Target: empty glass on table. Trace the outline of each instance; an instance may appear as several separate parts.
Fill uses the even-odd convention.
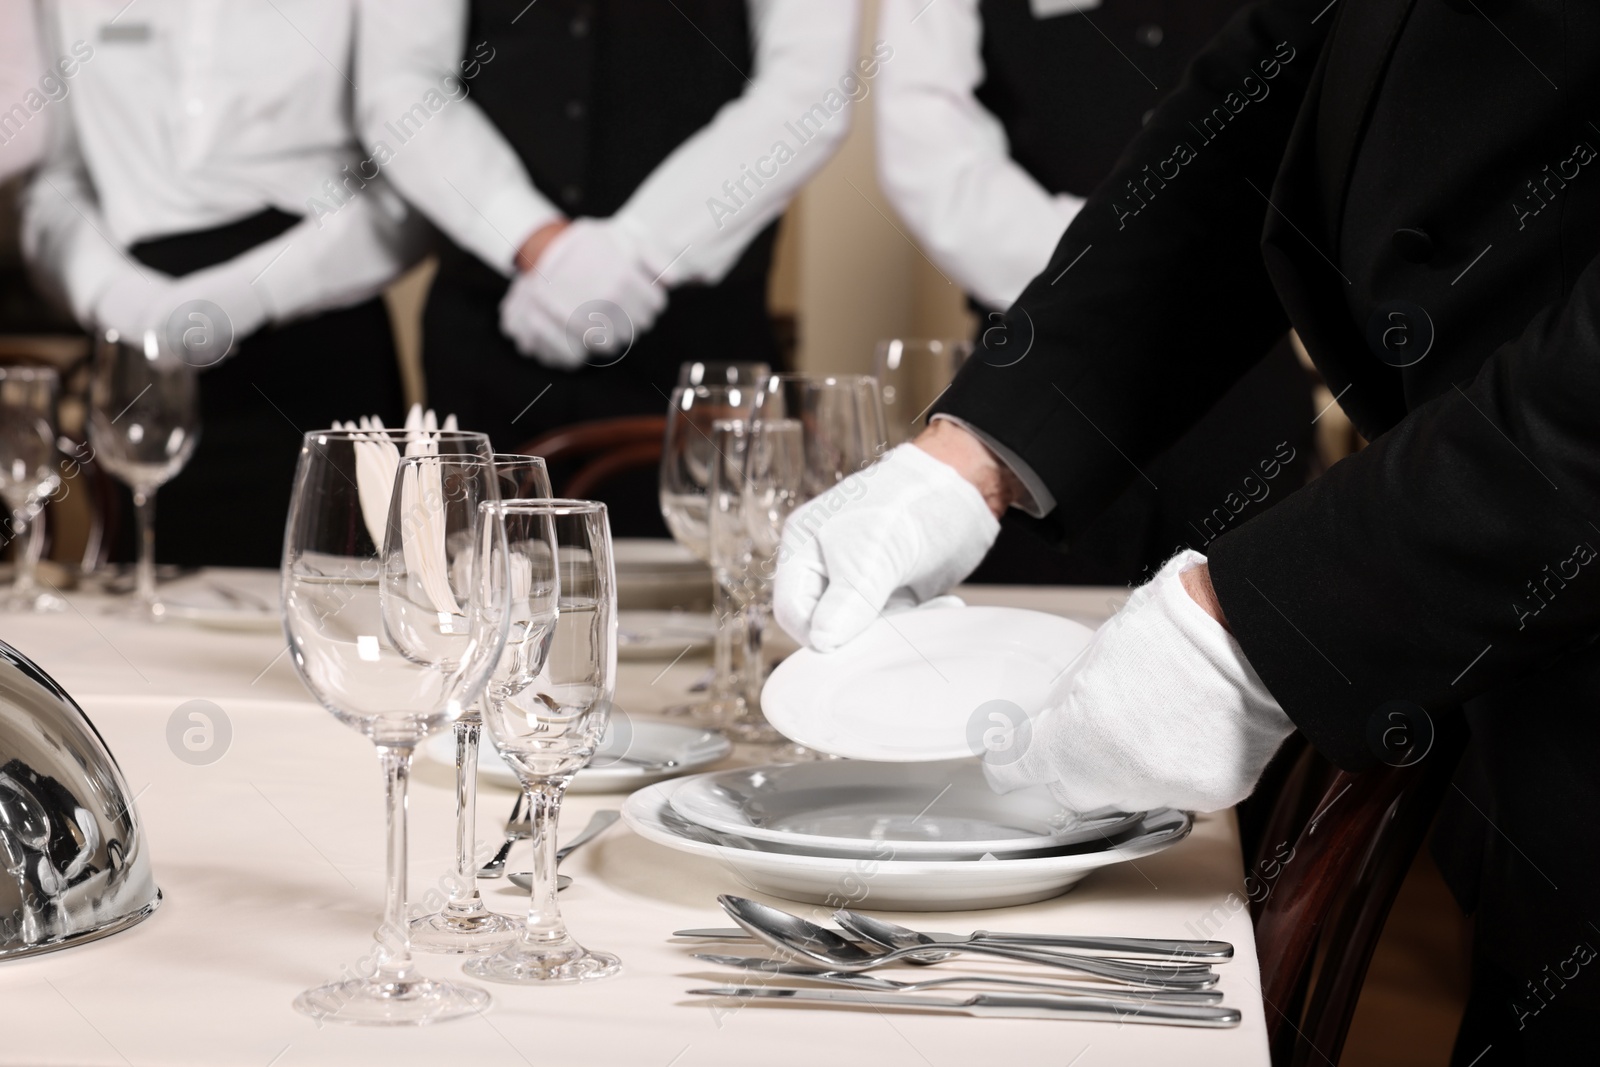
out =
[[[97,337],[89,396],[88,435],[95,460],[132,490],[138,527],[135,597],[131,612],[158,620],[166,613],[156,590],[154,536],[155,492],[181,470],[192,454],[200,435],[198,370],[174,353],[155,330],[146,331],[142,339],[123,338],[113,329]]]
[[[61,597],[39,588],[37,575],[39,545],[37,519],[45,504],[61,485],[61,475],[56,456],[56,408],[59,384],[56,371],[42,366],[0,366],[0,494],[9,512],[10,528],[7,538],[14,546],[14,582],[0,598],[0,611],[45,612],[62,610],[66,605]]]
[[[491,952],[515,939],[522,925],[517,919],[489,910],[477,888],[479,862],[474,850],[477,772],[483,719],[481,707],[486,698],[482,697],[454,723],[457,810],[455,879],[450,883],[448,900],[439,911],[411,919],[412,946],[420,951],[454,954]],[[552,493],[544,459],[533,456],[497,453],[492,456],[494,480],[499,491],[489,499],[548,499]]]
[[[710,476],[716,455],[712,445],[711,429],[718,420],[745,419],[760,384],[736,385],[689,385],[677,387],[670,398],[660,471],[660,509],[673,538],[703,561],[710,563],[707,497]],[[732,668],[744,622],[720,583],[713,582],[713,606],[718,626],[714,638],[714,672],[707,697],[702,701],[669,707],[661,713],[670,716],[691,716],[712,726],[729,721],[740,715],[741,701]]]
[[[569,935],[562,919],[557,897],[556,832],[563,795],[573,776],[592,759],[611,717],[617,662],[616,590],[611,540],[605,505],[594,502],[558,499],[546,501],[504,501],[483,505],[486,514],[503,532],[490,547],[504,561],[489,568],[493,577],[512,586],[512,619],[527,621],[520,632],[512,632],[490,684],[484,718],[491,740],[522,783],[530,816],[534,859],[527,921],[520,938],[497,954],[468,961],[462,969],[469,975],[493,981],[521,984],[579,982],[609,977],[621,969],[617,956],[585,949]]]
[[[873,375],[879,383],[888,431],[888,442],[891,447],[912,439],[925,427],[928,411],[950,385],[961,366],[973,351],[973,343],[964,339],[894,339],[881,340],[876,347]]]
[[[486,582],[478,510],[467,507],[494,490],[488,438],[459,431],[321,430],[305,435],[294,485],[285,539],[282,580],[285,631],[295,669],[315,698],[333,715],[374,742],[385,781],[387,805],[387,874],[383,922],[376,935],[378,964],[371,977],[338,979],[300,994],[293,1006],[320,1020],[373,1025],[413,1025],[480,1012],[491,1000],[482,988],[422,977],[412,960],[406,910],[406,795],[415,744],[460,717],[480,695],[504,643],[507,612],[504,583]]]
[[[740,362],[694,361],[681,364],[678,381],[678,386],[711,385],[742,386],[758,386],[772,374],[770,366],[764,362]]]

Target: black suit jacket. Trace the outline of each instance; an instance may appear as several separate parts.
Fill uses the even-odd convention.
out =
[[[1268,0],[1239,15],[1195,62],[1064,236],[1048,269],[1032,283],[939,406],[996,436],[1033,466],[1059,502],[1044,524],[1064,542],[1293,324],[1369,447],[1209,546],[1213,581],[1234,635],[1285,711],[1322,752],[1348,768],[1372,762],[1374,726],[1396,700],[1439,714],[1467,702],[1481,792],[1465,791],[1481,846],[1464,852],[1482,868],[1480,943],[1516,973],[1537,973],[1542,954],[1600,934],[1586,924],[1600,901],[1591,819],[1600,809],[1591,763],[1599,747],[1600,656],[1590,644],[1600,627],[1600,164],[1600,4],[1546,0]]]

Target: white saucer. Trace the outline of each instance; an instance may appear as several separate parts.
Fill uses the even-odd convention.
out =
[[[977,759],[923,763],[818,762],[728,770],[687,777],[671,798],[672,809],[690,823],[748,840],[830,855],[881,856],[886,842],[897,859],[976,859],[987,854],[1004,856],[1108,839],[1139,822],[1143,814],[1098,812],[1082,817],[1058,804],[1043,786],[997,794],[987,783]]]
[[[574,793],[604,793],[625,792],[708,767],[729,755],[733,745],[719,733],[696,727],[630,717],[626,739],[609,728],[591,765],[578,772],[568,790]],[[511,788],[521,788],[516,774],[494,748],[485,731],[480,747],[479,778]],[[455,759],[455,740],[451,730],[430,737],[421,747],[430,758],[453,768]],[[674,760],[675,766],[657,769],[643,764],[659,763]]]
[[[1129,835],[1114,846],[1043,857],[952,861],[928,861],[816,856],[767,852],[713,844],[683,836],[672,828],[671,798],[683,781],[662,782],[631,794],[622,805],[623,820],[640,836],[674,850],[711,859],[746,888],[788,899],[838,908],[848,892],[849,907],[895,911],[968,911],[1014,906],[1058,896],[1098,868],[1148,856],[1173,845],[1189,833],[1193,821],[1188,814],[1167,808],[1146,814],[1143,832]]]
[[[1080,622],[1045,613],[1002,607],[922,608],[878,619],[859,637],[831,654],[802,649],[777,666],[762,691],[761,702],[768,721],[781,733],[803,746],[846,757],[887,762],[932,761],[981,755],[993,730],[1007,728],[1007,708],[1031,717],[1046,707],[1052,694],[1063,689],[1079,655],[1095,634]]]

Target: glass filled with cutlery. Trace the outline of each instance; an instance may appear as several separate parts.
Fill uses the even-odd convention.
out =
[[[460,718],[480,695],[505,641],[508,601],[506,584],[489,580],[483,538],[497,535],[481,523],[479,505],[498,493],[488,439],[477,432],[370,430],[319,430],[304,436],[285,539],[282,579],[284,626],[295,669],[315,698],[333,715],[374,743],[383,775],[387,802],[387,879],[377,965],[371,977],[342,978],[306,991],[293,1002],[297,1010],[320,1020],[371,1025],[414,1025],[480,1012],[491,1000],[481,988],[425,977],[413,963],[406,909],[407,791],[414,748],[423,738]]]
[[[484,717],[491,741],[516,773],[524,789],[530,818],[533,867],[527,920],[518,939],[496,954],[467,961],[463,969],[470,977],[515,984],[583,982],[609,977],[621,968],[616,956],[582,947],[567,931],[558,903],[556,831],[562,799],[574,775],[592,759],[610,721],[616,676],[617,648],[616,593],[611,538],[605,506],[593,501],[505,501],[483,505],[489,527],[501,530],[489,540],[492,579],[510,586],[512,628],[489,688]]]

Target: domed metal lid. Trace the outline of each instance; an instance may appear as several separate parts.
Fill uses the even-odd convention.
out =
[[[41,953],[112,934],[147,917],[160,903],[132,796],[117,764],[90,720],[60,686],[27,657],[0,641],[0,861],[6,873],[0,880],[0,961]]]

